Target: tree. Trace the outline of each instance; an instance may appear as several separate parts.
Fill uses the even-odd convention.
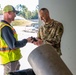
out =
[[[22,5],[20,4],[16,6],[16,8],[19,12],[19,14],[17,15],[23,16],[21,17],[27,18],[27,14],[28,8],[24,5]]]
[[[31,19],[38,19],[38,11],[36,9],[33,13],[32,11],[32,15]]]
[[[3,14],[1,6],[1,3],[0,6],[0,14]]]
[[[36,6],[36,10],[32,12],[28,10],[28,8],[24,5],[18,4],[16,7],[16,9],[20,12],[16,15],[18,15],[27,19],[38,19],[38,11],[37,10],[38,8]]]

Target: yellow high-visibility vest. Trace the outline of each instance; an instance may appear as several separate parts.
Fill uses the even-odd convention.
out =
[[[1,29],[5,26],[7,26],[11,28],[13,32],[14,36],[16,39],[17,40],[18,40],[17,35],[15,30],[12,26],[7,24],[3,22],[0,22],[0,64],[5,64],[9,62],[14,61],[21,59],[22,56],[19,48],[15,49],[10,49],[6,42],[5,41],[1,36]]]

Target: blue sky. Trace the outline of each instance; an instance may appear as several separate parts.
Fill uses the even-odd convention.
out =
[[[28,10],[33,11],[35,9],[39,2],[38,1],[40,0],[0,0],[0,4],[2,8],[6,5],[8,5],[9,4],[14,6],[14,7],[19,4],[21,4],[25,5],[28,9]]]

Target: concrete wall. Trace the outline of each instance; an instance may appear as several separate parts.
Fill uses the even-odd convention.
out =
[[[76,0],[39,0],[39,9],[43,7],[45,7],[49,9],[50,13],[50,17],[63,23],[64,27],[64,33],[62,39],[61,47],[62,51],[62,55],[63,54],[61,58],[62,58],[65,63],[66,64],[73,74],[74,75],[76,75],[76,30],[75,32],[76,26]]]

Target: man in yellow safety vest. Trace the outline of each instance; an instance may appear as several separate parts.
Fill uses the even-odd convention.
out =
[[[13,20],[14,21],[15,16],[16,18],[16,13],[19,11],[16,11],[14,7],[12,5],[9,5],[5,6],[3,10],[4,20],[3,19],[0,23],[0,65],[1,63],[4,67],[4,75],[8,75],[6,74],[11,71],[12,72],[18,70],[19,70],[20,65],[19,60],[20,60],[22,56],[19,48],[20,48],[26,45],[28,43],[26,42],[31,42],[31,40],[32,42],[31,37],[29,37],[26,39],[24,39],[20,41],[18,41],[17,34],[15,30],[10,24]]]

